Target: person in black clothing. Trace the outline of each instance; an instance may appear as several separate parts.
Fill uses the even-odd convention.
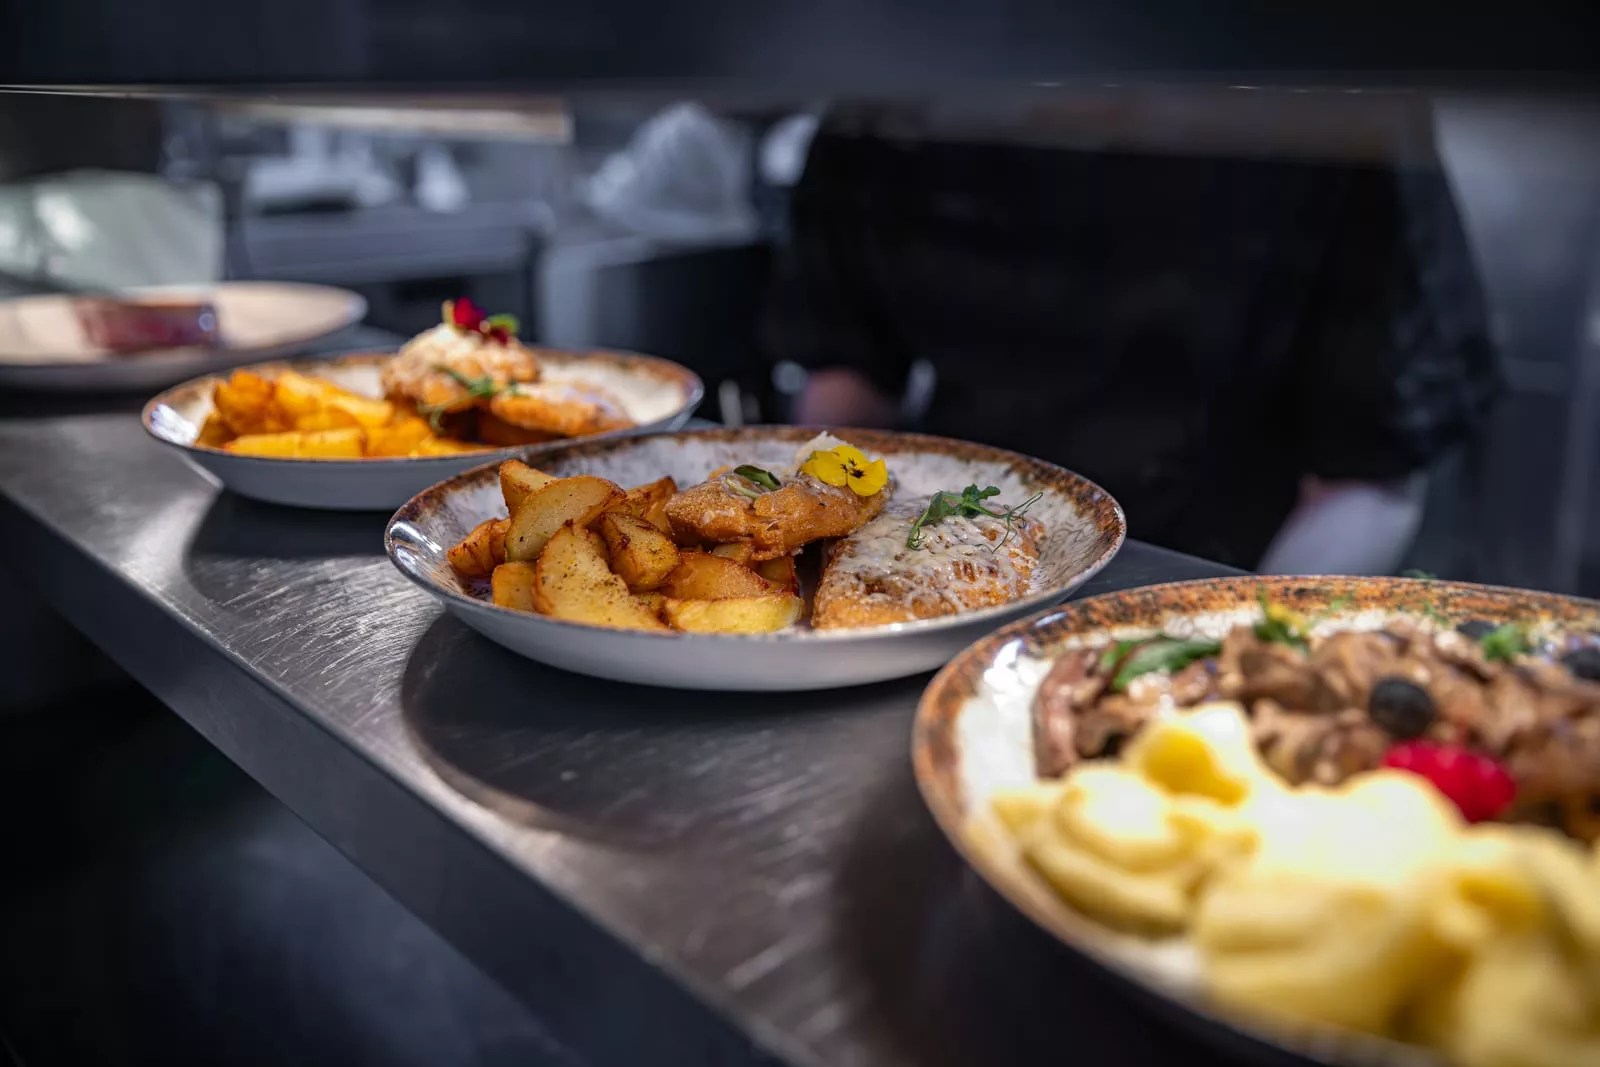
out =
[[[773,355],[811,370],[794,421],[841,425],[906,425],[895,405],[915,363],[931,366],[938,384],[914,428],[1003,446],[1065,465],[1099,482],[1124,504],[1132,536],[1244,568],[1340,571],[1393,568],[1420,515],[1418,472],[1478,432],[1500,387],[1482,294],[1447,182],[1438,165],[1428,102],[1235,98],[1197,103],[1189,92],[1182,115],[1158,101],[1094,101],[1042,122],[951,125],[890,109],[836,109],[824,119],[790,203],[790,235],[779,251],[767,335]]]

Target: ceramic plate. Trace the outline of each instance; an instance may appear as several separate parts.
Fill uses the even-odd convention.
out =
[[[239,495],[278,504],[332,510],[392,510],[426,487],[492,457],[522,454],[524,446],[434,457],[337,460],[304,460],[243,455],[193,444],[206,416],[211,412],[214,386],[227,375],[218,373],[193,380],[160,394],[146,405],[142,418],[148,433],[181,451],[188,461]],[[678,428],[688,420],[704,394],[700,379],[681,365],[651,357],[605,352],[576,354],[539,349],[546,381],[584,381],[603,386],[623,404],[638,426],[586,439],[593,440]],[[365,396],[381,397],[380,373],[391,354],[361,354],[325,360],[254,365],[248,369],[269,377],[288,369],[324,379]]]
[[[1264,587],[1272,600],[1311,615],[1327,613],[1330,625],[1373,629],[1397,614],[1423,615],[1453,622],[1474,618],[1497,622],[1549,619],[1586,628],[1600,626],[1600,603],[1547,594],[1454,583],[1402,579],[1250,578],[1177,583],[1143,588],[1086,599],[1017,623],[988,636],[954,658],[932,681],[921,700],[913,740],[914,769],[923,796],[941,828],[974,868],[1002,895],[1062,942],[1148,994],[1207,1037],[1233,1048],[1269,1056],[1286,1052],[1308,1063],[1392,1066],[1439,1063],[1436,1058],[1412,1046],[1325,1028],[1284,1026],[1225,1017],[1207,1005],[1193,961],[1179,942],[1156,943],[1116,933],[1065,905],[1004,847],[986,801],[997,791],[1033,783],[1032,701],[1052,662],[1065,651],[1158,632],[1221,638],[1233,625],[1259,618],[1258,591]]]
[[[481,521],[506,514],[493,465],[470,470],[424,492],[401,508],[389,524],[385,545],[395,565],[467,623],[509,649],[540,662],[599,677],[678,688],[733,690],[797,690],[830,688],[900,677],[934,669],[972,639],[1007,621],[1062,599],[1110,561],[1125,537],[1121,507],[1097,485],[1058,467],[1002,450],[935,437],[862,430],[840,430],[836,433],[872,454],[884,456],[902,494],[922,495],[972,484],[999,486],[1002,500],[1019,501],[1038,491],[1043,497],[1028,513],[1045,524],[1040,561],[1030,595],[1007,604],[958,615],[869,629],[816,631],[801,627],[763,635],[698,635],[603,629],[500,608],[456,577],[445,552]],[[784,465],[818,430],[793,427],[755,427],[737,430],[706,430],[533,450],[527,461],[555,475],[594,474],[628,487],[671,475],[683,488],[704,480],[714,469],[731,464]]]
[[[156,350],[132,355],[113,354],[92,344],[84,335],[70,297],[58,295],[22,297],[0,301],[0,386],[49,390],[115,390],[160,388],[198,374],[295,353],[313,342],[359,323],[366,312],[366,299],[353,292],[316,285],[256,282],[227,282],[211,287],[158,287],[126,290],[126,296],[203,297],[214,305],[222,344],[217,347]]]

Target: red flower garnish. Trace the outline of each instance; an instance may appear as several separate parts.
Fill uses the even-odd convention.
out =
[[[1457,807],[1469,824],[1491,820],[1504,812],[1513,802],[1516,792],[1515,780],[1499,763],[1490,757],[1458,747],[1417,741],[1395,745],[1385,754],[1382,766],[1413,773],[1425,778]]]
[[[468,332],[480,332],[487,317],[470,299],[464,297],[447,303],[445,317],[448,324]]]
[[[514,339],[519,326],[516,317],[506,314],[488,316],[469,299],[464,297],[453,301],[445,301],[443,318],[447,324],[465,332],[477,333],[501,345],[509,345]]]

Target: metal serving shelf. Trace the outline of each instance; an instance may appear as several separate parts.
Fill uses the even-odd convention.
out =
[[[254,504],[220,491],[145,436],[133,415],[0,416],[0,536],[24,581],[199,732],[523,1002],[572,1048],[595,1064],[747,1064],[973,1067],[1059,1058],[1067,1040],[1077,1067],[1137,1063],[1218,1064],[1014,915],[967,872],[924,813],[907,755],[913,709],[926,677],[837,692],[767,696],[673,692],[601,682],[519,660],[449,619],[391,568],[379,544],[385,516],[301,512]],[[1204,562],[1131,542],[1085,593],[1223,572]]]

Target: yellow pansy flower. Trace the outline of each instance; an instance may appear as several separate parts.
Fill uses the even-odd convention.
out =
[[[888,479],[887,467],[883,459],[870,460],[858,449],[849,445],[840,445],[830,450],[814,452],[800,468],[801,472],[809,475],[828,485],[839,487],[848,486],[857,496],[868,497],[875,495],[886,486]]]

